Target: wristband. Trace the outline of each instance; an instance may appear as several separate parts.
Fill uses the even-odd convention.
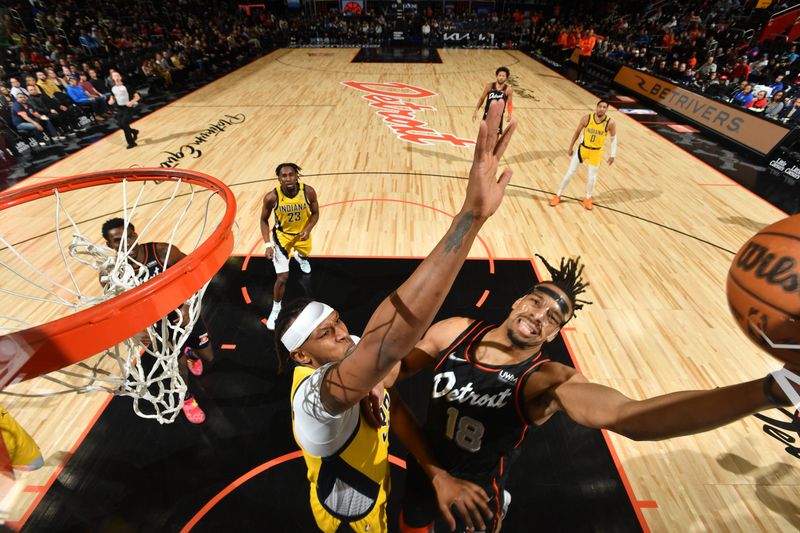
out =
[[[267,241],[266,243],[265,241],[265,249],[268,249],[273,248],[274,245],[273,244],[271,241]]]

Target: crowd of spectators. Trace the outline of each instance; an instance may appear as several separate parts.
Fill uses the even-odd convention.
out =
[[[111,71],[118,70],[132,87],[145,92],[167,91],[208,80],[278,46],[378,46],[391,44],[515,48],[568,56],[579,43],[582,34],[592,29],[597,37],[593,59],[619,62],[665,77],[687,87],[776,120],[800,125],[800,64],[796,46],[784,38],[759,45],[742,14],[743,0],[664,0],[653,3],[628,0],[562,10],[558,3],[526,10],[513,9],[501,14],[485,6],[475,11],[438,8],[439,4],[376,4],[364,12],[328,10],[311,15],[299,12],[285,16],[263,11],[248,13],[223,0],[179,0],[168,5],[148,0],[135,0],[122,6],[66,0],[45,4],[40,0],[13,0],[0,20],[0,44],[6,55],[0,58],[0,136],[11,148],[20,138],[35,146],[61,142],[68,136],[79,135],[112,115],[108,105]]]
[[[17,0],[0,12],[0,49],[5,54],[0,59],[0,144],[0,157],[18,156],[20,142],[34,147],[60,143],[71,137],[91,134],[93,128],[113,115],[109,105],[112,70],[120,71],[128,85],[146,94],[207,82],[250,59],[286,43],[281,27],[287,25],[274,16],[264,13],[248,15],[231,3],[217,0],[181,0],[167,4],[138,0],[117,6],[112,3],[91,3],[68,0],[44,3],[39,0]]]
[[[576,47],[583,32],[592,27],[599,36],[593,55],[595,60],[612,60],[663,77],[689,89],[793,126],[800,125],[800,64],[796,46],[785,37],[758,43],[760,28],[747,14],[753,13],[742,0],[716,0],[701,2],[661,2],[657,8],[635,12],[622,11],[623,4],[615,6],[602,17],[583,19],[578,23],[569,23],[570,17],[546,21],[541,27],[534,29],[533,45],[543,49],[560,51],[562,57]]]

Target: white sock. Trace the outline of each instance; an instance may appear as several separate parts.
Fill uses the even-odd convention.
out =
[[[577,169],[580,164],[578,157],[578,151],[576,150],[573,155],[570,165],[564,177],[556,194],[557,196],[561,196],[566,187],[570,181],[571,177]]]
[[[279,301],[274,301],[273,304],[271,313],[273,313],[277,315],[280,312],[281,308],[281,302]]]

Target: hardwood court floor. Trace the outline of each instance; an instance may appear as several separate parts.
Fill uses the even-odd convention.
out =
[[[591,213],[569,199],[554,209],[546,204],[568,164],[566,145],[581,115],[593,110],[596,98],[519,52],[441,50],[442,64],[350,64],[357,50],[279,50],[137,122],[141,147],[126,151],[121,131],[58,163],[25,183],[94,170],[176,163],[221,178],[237,193],[240,234],[236,253],[260,252],[259,212],[262,194],[275,184],[273,169],[282,161],[295,161],[303,167],[306,181],[317,189],[323,210],[313,238],[315,255],[363,257],[422,257],[428,253],[460,205],[472,148],[438,141],[423,146],[399,139],[359,91],[342,82],[404,83],[436,93],[413,102],[436,109],[416,110],[416,118],[442,134],[471,139],[478,126],[469,119],[483,84],[491,81],[496,66],[507,65],[528,97],[515,96],[514,114],[521,124],[504,159],[516,171],[503,206],[482,231],[472,257],[531,258],[536,252],[554,260],[565,255],[582,255],[593,301],[564,333],[579,367],[589,378],[640,398],[682,389],[709,388],[762,376],[778,364],[758,351],[734,326],[725,302],[724,281],[733,252],[755,231],[785,215],[633,120],[612,110],[620,137],[617,163],[602,168]],[[712,433],[647,444],[608,434],[607,438],[629,483],[632,499],[645,527],[658,531],[782,531],[800,528],[797,458],[786,451],[797,438],[797,425],[766,434],[764,421],[753,416]],[[31,488],[22,494],[14,519],[22,518],[79,440],[107,397],[92,394],[45,400],[3,399],[5,406],[36,436],[49,460],[48,467],[25,478]],[[91,231],[119,202],[97,195],[86,199],[77,214]],[[20,232],[52,230],[52,223],[22,212]],[[585,189],[585,169],[580,169],[566,193],[580,199]],[[196,146],[190,143],[221,118],[232,122]],[[775,421],[788,422],[786,415],[773,410]],[[37,383],[14,386],[15,391],[41,386]]]

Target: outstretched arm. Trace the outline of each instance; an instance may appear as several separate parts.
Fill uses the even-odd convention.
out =
[[[765,378],[710,390],[675,392],[640,401],[630,399],[617,390],[601,385],[587,382],[580,374],[576,374],[562,384],[555,387],[550,393],[562,411],[576,422],[587,427],[608,429],[634,440],[658,440],[707,431],[732,422],[749,415],[775,406],[767,397],[764,391]],[[784,399],[785,395],[773,381],[771,391],[773,396]]]
[[[491,103],[488,119],[481,122],[463,205],[447,232],[429,255],[403,284],[380,304],[367,324],[364,334],[354,351],[326,374],[322,389],[321,399],[331,415],[340,413],[361,400],[369,390],[385,376],[390,369],[408,353],[427,328],[440,307],[465,259],[480,228],[499,206],[512,173],[508,168],[497,178],[497,166],[517,126],[513,120],[502,137],[496,134],[504,104],[501,100]]]

